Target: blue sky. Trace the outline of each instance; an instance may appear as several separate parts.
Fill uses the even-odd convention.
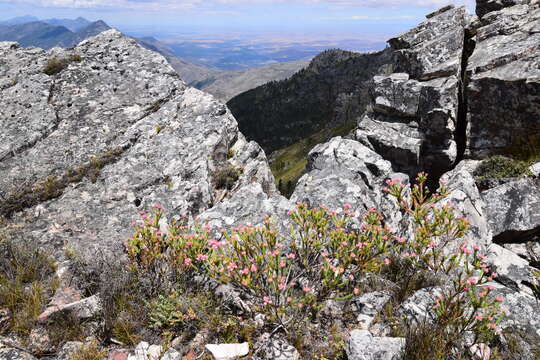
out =
[[[276,32],[276,34],[299,33],[308,36],[361,36],[368,38],[391,36],[423,20],[425,14],[448,3],[465,4],[472,10],[472,0],[0,0],[0,20],[28,14],[42,18],[55,17],[73,18],[81,15],[91,20],[103,19],[111,25],[126,30],[145,27],[164,30],[183,29],[221,29],[225,31],[251,31],[255,33]]]

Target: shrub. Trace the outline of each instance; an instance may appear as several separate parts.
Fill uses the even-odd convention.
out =
[[[52,57],[54,58],[49,59],[46,65],[43,70],[43,74],[44,73],[50,76],[56,75],[62,71],[67,68],[70,62],[82,62],[82,58],[79,54],[74,54],[66,58]]]
[[[54,263],[44,253],[25,244],[15,244],[13,240],[6,240],[0,243],[0,308],[7,308],[12,315],[11,323],[8,329],[22,336],[27,336],[38,317],[44,309],[47,300],[54,290],[55,284],[53,277],[55,269]]]
[[[231,190],[234,186],[242,174],[242,170],[230,164],[228,164],[223,167],[217,170],[214,176],[214,186],[218,189],[222,189]]]
[[[157,205],[151,214],[142,214],[142,223],[135,224],[136,234],[126,242],[126,249],[134,268],[158,274],[160,279],[166,279],[168,271],[180,276],[189,277],[197,274],[215,279],[220,282],[233,285],[248,297],[255,313],[264,313],[266,323],[274,331],[281,329],[290,335],[309,328],[309,321],[319,320],[326,329],[332,324],[320,318],[323,305],[329,300],[345,302],[362,291],[362,281],[368,273],[387,271],[392,265],[392,260],[402,263],[403,268],[422,273],[420,277],[407,286],[406,294],[429,280],[428,274],[442,274],[451,281],[444,287],[432,310],[434,314],[433,325],[445,354],[461,350],[463,333],[475,333],[475,341],[488,342],[496,335],[497,325],[503,315],[499,308],[500,298],[493,299],[489,283],[495,276],[483,262],[484,256],[478,246],[471,247],[461,240],[470,227],[466,219],[456,217],[452,208],[440,202],[449,194],[445,185],[432,195],[426,187],[427,175],[419,174],[416,185],[409,191],[396,180],[389,180],[387,191],[396,201],[405,217],[410,220],[413,231],[408,239],[397,236],[383,223],[384,219],[376,210],[370,210],[360,218],[361,227],[352,226],[352,220],[359,215],[350,212],[351,206],[346,204],[340,213],[322,207],[312,208],[300,203],[289,213],[292,223],[290,240],[281,236],[270,218],[257,226],[245,226],[227,231],[223,229],[217,237],[212,236],[209,228],[199,225],[188,227],[185,222],[173,222],[164,234],[160,228],[163,209]],[[187,313],[182,310],[171,318],[180,323]],[[169,303],[166,298],[161,298],[165,305],[162,309],[177,309],[177,305]],[[160,318],[170,322],[172,312]],[[420,328],[413,334],[424,334]]]
[[[64,70],[68,66],[69,62],[65,59],[61,59],[56,57],[49,59],[44,69],[43,70],[44,73],[50,76],[55,75],[59,73]]]
[[[532,175],[529,169],[530,164],[525,161],[513,159],[502,156],[495,156],[481,162],[481,163],[475,171],[474,174],[479,180],[491,179],[492,178],[498,179],[503,178],[524,177]]]
[[[94,340],[92,342],[85,344],[77,351],[69,357],[69,360],[101,360],[107,357],[107,352],[99,348],[98,344]]]
[[[489,343],[497,333],[497,326],[502,319],[506,310],[499,310],[499,305],[503,298],[490,296],[493,287],[489,283],[498,275],[491,272],[484,262],[485,256],[477,245],[469,246],[466,241],[459,241],[470,227],[465,218],[456,218],[452,209],[449,205],[436,206],[435,204],[448,196],[448,190],[443,183],[438,192],[431,195],[425,186],[428,177],[424,174],[420,174],[417,179],[417,184],[413,187],[408,201],[403,186],[396,181],[388,181],[388,192],[395,197],[403,212],[411,217],[414,228],[414,236],[409,239],[398,239],[401,245],[399,253],[417,269],[435,274],[440,273],[451,279],[449,284],[443,287],[432,310],[436,314],[430,329],[417,329],[413,333],[424,337],[424,330],[434,332],[438,349],[443,349],[441,357],[430,357],[439,360],[456,351],[463,351],[463,335],[470,332],[475,335],[474,343]],[[406,358],[423,359],[423,354],[415,350],[414,354],[406,353]]]

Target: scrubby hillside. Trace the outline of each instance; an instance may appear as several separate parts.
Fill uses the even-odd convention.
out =
[[[288,79],[269,83],[239,95],[230,100],[227,104],[237,119],[243,132],[248,138],[256,141],[268,152],[288,146],[317,132],[349,123],[354,123],[364,110],[368,101],[367,92],[367,84],[374,75],[384,70],[383,65],[389,61],[387,52],[368,54],[362,54],[338,50],[329,50],[322,53],[312,60],[309,66],[303,69]]]

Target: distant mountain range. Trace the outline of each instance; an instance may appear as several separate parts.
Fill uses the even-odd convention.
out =
[[[308,64],[308,60],[280,63],[237,71],[226,71],[190,62],[174,55],[174,50],[154,37],[144,37],[142,38],[134,38],[140,45],[148,49],[159,53],[164,56],[185,82],[189,85],[211,93],[221,100],[226,101],[239,94],[270,81],[286,79]],[[16,41],[24,47],[33,46],[48,49],[58,46],[66,48],[71,47],[88,38],[112,28],[102,20],[93,22],[81,17],[74,19],[49,19],[41,20],[33,16],[23,16],[0,22],[0,41]]]
[[[83,40],[96,35],[111,28],[104,22],[100,20],[95,22],[91,22],[83,18],[79,18],[74,20],[61,19],[37,20],[29,15],[8,20],[0,23],[0,41],[16,41],[24,47],[33,46],[48,49],[58,46],[63,47],[71,47],[76,45]],[[29,20],[31,22],[24,22]]]

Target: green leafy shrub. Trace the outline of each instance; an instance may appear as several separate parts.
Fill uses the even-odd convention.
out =
[[[481,162],[481,163],[475,171],[474,174],[479,180],[490,179],[492,178],[497,179],[503,178],[524,177],[532,175],[529,169],[530,163],[520,160],[518,160],[502,156],[495,156]]]
[[[218,189],[224,189],[231,190],[234,186],[242,174],[242,170],[230,164],[228,164],[217,170],[214,176],[214,186]]]

